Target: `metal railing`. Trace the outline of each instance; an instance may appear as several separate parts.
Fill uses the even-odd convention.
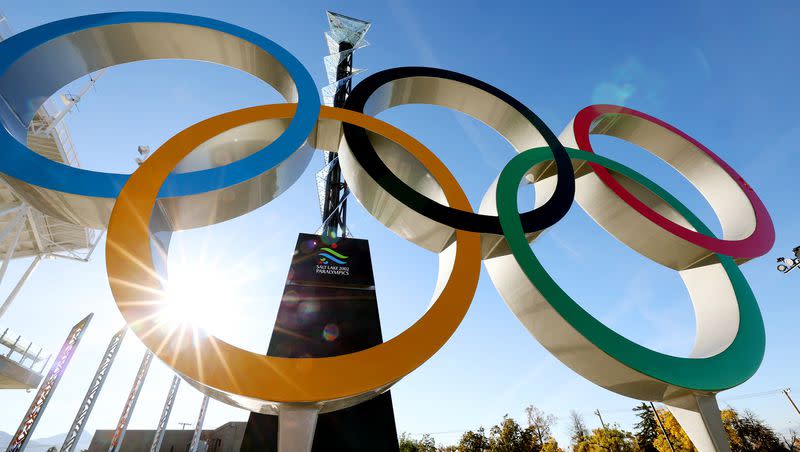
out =
[[[75,167],[81,167],[70,132],[63,120],[54,124],[56,115],[52,112],[57,112],[59,109],[52,98],[46,101],[41,107],[38,115],[32,122],[30,126],[31,131],[34,135],[49,136],[53,137],[63,160],[65,164]]]
[[[41,375],[52,357],[52,354],[48,354],[43,347],[36,345],[32,342],[25,339],[20,335],[7,328],[0,334],[0,353],[8,359],[16,362],[22,366],[27,368]],[[34,368],[38,366],[38,370]]]

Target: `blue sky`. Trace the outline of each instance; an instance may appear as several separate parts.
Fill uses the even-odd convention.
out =
[[[767,351],[761,369],[748,383],[719,395],[722,405],[751,409],[777,429],[800,428],[800,418],[779,392],[751,398],[746,395],[787,387],[798,388],[797,328],[799,274],[783,275],[775,271],[774,259],[800,243],[796,194],[798,118],[800,67],[795,56],[797,3],[786,1],[766,5],[683,2],[654,3],[496,2],[488,9],[485,2],[250,2],[117,1],[113,10],[162,10],[214,17],[261,33],[288,49],[309,69],[320,87],[326,84],[323,65],[326,8],[374,22],[368,38],[372,45],[356,54],[356,65],[372,72],[396,66],[427,65],[459,71],[500,87],[533,109],[557,134],[582,107],[595,103],[620,103],[664,119],[703,142],[740,172],[763,199],[776,224],[777,240],[773,252],[742,266],[762,307],[767,333]],[[484,271],[472,308],[453,338],[429,361],[394,387],[393,394],[398,430],[416,434],[434,432],[439,443],[453,443],[463,430],[490,426],[507,413],[521,421],[529,403],[558,416],[557,439],[566,445],[567,416],[572,408],[583,414],[590,427],[600,426],[592,411],[600,408],[605,420],[632,429],[634,401],[592,385],[560,363],[533,339],[508,310]],[[262,82],[227,68],[195,62],[155,61],[111,68],[68,121],[84,168],[132,172],[138,144],[157,147],[180,130],[207,117],[246,106],[280,102],[276,93]],[[238,345],[265,352],[297,232],[313,232],[320,224],[313,174],[322,163],[319,157],[296,185],[271,204],[240,218],[208,228],[177,234],[171,268],[186,265],[201,275],[216,274],[215,284],[231,294],[219,302],[214,331]],[[694,322],[689,297],[677,274],[636,254],[603,231],[577,205],[534,246],[546,268],[585,308],[622,334],[659,351],[685,355],[693,344]],[[109,292],[101,248],[90,263],[44,261],[0,324],[20,331],[27,337],[56,350],[71,325],[92,310],[94,321],[34,436],[48,436],[66,431],[110,336],[123,325]],[[410,106],[393,109],[378,116],[419,138],[449,166],[476,207],[488,185],[513,155],[513,149],[489,128],[466,116],[436,107]],[[436,256],[395,236],[353,202],[348,219],[355,236],[370,239],[385,340],[407,328],[424,312],[434,286]],[[596,151],[633,167],[673,192],[718,233],[720,226],[703,197],[676,172],[645,151],[609,138],[594,138]],[[89,430],[114,428],[144,348],[133,335],[128,335],[89,423]],[[1,5],[15,32],[67,17],[111,10],[105,1],[9,1]],[[154,363],[130,428],[154,428],[172,376],[162,363]],[[13,432],[34,394],[6,390],[0,396],[0,431]],[[170,421],[171,428],[195,420],[201,397],[184,383]],[[247,413],[212,401],[205,425],[212,428],[227,421],[246,419]],[[8,291],[27,263],[14,262],[0,291]]]

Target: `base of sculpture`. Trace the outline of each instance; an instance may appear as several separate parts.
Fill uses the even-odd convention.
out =
[[[341,451],[398,451],[399,447],[395,427],[391,397],[389,393],[384,393],[376,398],[347,409],[320,415],[317,422],[312,452]],[[278,425],[278,416],[251,413],[240,450],[244,452],[267,451],[277,451]]]
[[[344,238],[333,241],[317,235],[300,234],[298,240],[268,350],[268,356],[285,357],[329,357],[359,351],[383,343],[368,242],[367,240]],[[346,409],[320,415],[317,421],[312,451],[397,451],[399,448],[391,398],[388,392],[370,400]],[[251,412],[240,451],[244,452],[261,451],[277,451],[278,437],[278,417]]]

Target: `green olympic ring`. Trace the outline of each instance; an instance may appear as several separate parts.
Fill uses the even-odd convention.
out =
[[[716,255],[732,286],[739,312],[739,327],[734,338],[724,350],[711,356],[692,358],[677,357],[653,351],[626,338],[606,326],[586,311],[557,284],[542,266],[526,239],[517,209],[517,192],[521,179],[535,165],[552,159],[552,154],[547,146],[528,150],[515,156],[501,172],[496,195],[500,223],[514,258],[530,282],[554,311],[579,335],[613,360],[636,372],[676,387],[692,390],[714,392],[730,388],[747,380],[758,368],[765,351],[765,334],[763,320],[755,298],[745,278],[732,258],[722,255]],[[570,158],[602,165],[607,169],[633,180],[664,200],[690,223],[701,234],[713,235],[712,231],[684,205],[665,190],[641,174],[617,162],[590,152],[567,148]],[[600,376],[593,378],[585,363],[565,362],[572,368],[596,383],[608,387]],[[532,331],[544,345],[548,340],[539,336],[545,328],[540,326]],[[639,392],[618,387],[611,390],[626,395]],[[547,347],[558,357],[565,352]]]

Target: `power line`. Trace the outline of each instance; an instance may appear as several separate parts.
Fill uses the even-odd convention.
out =
[[[462,434],[466,432],[472,430],[455,430],[451,431],[430,432],[422,433],[415,433],[403,432],[406,434],[412,436],[434,435],[453,434]]]
[[[743,394],[738,396],[730,397],[726,397],[725,399],[721,399],[720,401],[727,402],[733,400],[738,400],[752,398],[760,397],[770,395],[781,393],[785,388],[779,388],[781,389],[776,389],[768,391],[757,392],[755,393]]]
[[[726,403],[730,401],[746,399],[774,395],[782,393],[786,389],[792,389],[790,388],[780,388],[771,390],[743,394],[730,397],[726,397],[723,399],[718,399],[719,402]],[[632,408],[616,408],[618,409],[600,410],[604,414],[612,414],[627,413],[632,411]],[[581,414],[597,414],[592,410],[575,410]]]

